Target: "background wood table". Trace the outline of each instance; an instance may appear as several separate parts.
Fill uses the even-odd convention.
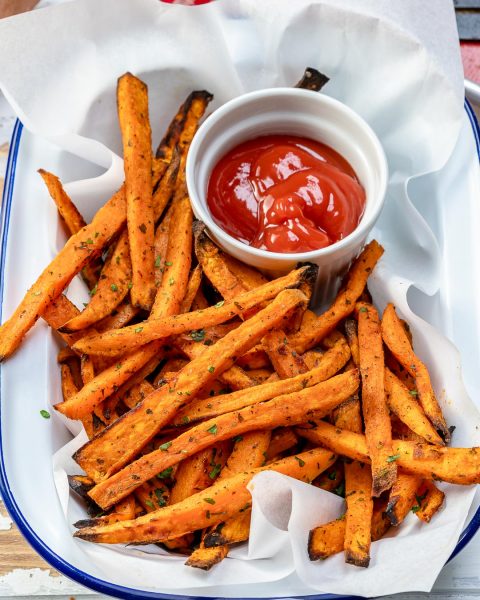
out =
[[[9,517],[0,500],[0,600],[9,599],[21,600],[23,598],[31,600],[54,596],[56,600],[74,600],[72,596],[80,596],[82,600],[97,599],[102,597],[82,587],[56,572],[29,546]],[[470,544],[466,549],[443,570],[431,594],[415,593],[384,597],[383,600],[413,600],[433,597],[437,600],[478,600],[480,596],[480,534]],[[467,33],[471,40],[480,40],[480,0],[454,0],[458,13],[459,24]],[[15,118],[5,100],[0,93],[0,198],[7,160],[9,143],[14,124]],[[467,77],[480,83],[480,43],[476,41],[462,43],[462,56]],[[37,0],[0,0],[0,18],[9,16],[31,9],[37,4]]]

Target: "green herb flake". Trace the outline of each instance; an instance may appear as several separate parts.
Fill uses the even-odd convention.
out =
[[[304,467],[305,465],[305,461],[304,461],[300,458],[296,456],[294,458],[296,459],[299,464],[300,467]]]
[[[215,500],[211,498],[204,498],[204,501],[211,505],[215,504]]]
[[[41,295],[43,293],[40,291],[36,291],[38,292],[32,292],[32,295],[37,297]]]
[[[219,474],[222,468],[222,465],[220,464],[215,464],[209,474],[210,479],[215,479]]]
[[[203,329],[197,329],[199,330],[195,330],[191,331],[190,336],[193,341],[198,342],[202,341],[205,337],[205,330]]]
[[[165,479],[170,477],[173,471],[173,467],[169,467],[157,474],[157,478],[160,479]]]
[[[215,369],[215,367],[214,366],[210,366],[209,365],[208,370],[210,373],[214,373]]]
[[[143,331],[143,327],[138,327],[134,329],[135,334],[136,333],[139,333]]]
[[[88,244],[92,244],[94,243],[92,239],[90,238],[86,240],[87,245]]]
[[[43,409],[41,411],[40,409],[40,414],[43,418],[48,419],[50,419],[50,414],[47,410]]]
[[[171,261],[166,261],[165,264],[165,266],[172,266],[173,264],[173,262]]]
[[[130,281],[127,285],[127,287],[129,290],[133,287],[133,283],[131,282]]]
[[[156,257],[155,262],[155,268],[160,268],[161,264],[161,257],[160,255]]]
[[[224,300],[217,302],[214,306],[215,308],[219,308],[223,306],[225,302]]]
[[[89,295],[92,296],[94,296],[96,294],[98,287],[98,286],[96,283],[95,286],[89,291]]]
[[[359,310],[359,312],[364,313],[368,312],[367,311],[367,308],[365,307],[361,307]]]
[[[389,463],[391,463],[399,459],[400,458],[400,454],[395,454],[397,455],[392,455],[387,457],[386,461]]]
[[[155,489],[154,492],[156,496],[159,507],[163,507],[166,506],[167,502],[165,498],[162,493],[162,490],[160,489]]]
[[[213,435],[216,435],[218,430],[216,423],[206,430]]]
[[[418,395],[418,391],[416,390],[410,390],[409,393],[411,396],[417,397]]]
[[[158,447],[161,449],[159,450],[166,451],[171,447],[172,443],[170,440],[169,442],[166,442]]]
[[[190,418],[189,417],[185,415],[186,416],[183,416],[181,420],[183,424],[188,424],[190,422]]]
[[[117,363],[115,368],[117,369],[115,370],[120,370],[122,366],[122,364],[120,361],[119,363]]]
[[[332,472],[328,474],[328,478],[333,481],[334,480],[336,479],[337,475],[337,471],[332,471]]]
[[[239,435],[240,436],[237,436],[233,438],[233,442],[235,443],[239,442],[243,440],[243,436]]]
[[[334,489],[334,493],[339,496],[344,497],[345,491],[345,484],[343,481]]]
[[[155,510],[155,506],[151,500],[145,500],[145,504],[150,508],[153,510]]]
[[[169,282],[168,282],[170,286],[173,286],[175,282],[175,280],[172,276],[170,279],[169,277]]]
[[[116,284],[112,283],[110,287],[113,292],[117,292],[118,290],[118,286]]]

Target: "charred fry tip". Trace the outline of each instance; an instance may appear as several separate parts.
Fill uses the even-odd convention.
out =
[[[83,481],[80,480],[75,476],[68,475],[67,477],[69,486],[70,489],[82,497],[86,497],[89,490],[93,488],[95,484],[94,484],[93,480],[90,485]]]
[[[304,270],[302,274],[302,281],[313,289],[317,278],[319,268],[317,265],[310,263],[299,263],[296,268],[303,268]]]
[[[206,226],[204,222],[200,220],[194,220],[192,224],[193,236],[194,234],[195,242],[202,234],[206,235]]]
[[[98,542],[98,535],[94,533],[89,533],[82,529],[80,529],[80,530],[74,533],[72,537],[77,538],[90,542]]]
[[[204,100],[207,104],[213,100],[214,96],[213,94],[206,90],[196,90],[191,93],[189,99],[194,100],[199,99]]]
[[[315,531],[315,529],[313,529],[309,531],[309,532],[307,548],[308,554],[310,561],[314,561],[319,560],[325,558],[322,554],[315,551],[314,548],[314,544],[313,540]]]
[[[385,513],[390,522],[394,526],[399,526],[400,522],[395,512],[395,508],[399,500],[399,496],[390,497]]]
[[[329,82],[330,78],[316,69],[311,67],[307,67],[303,75],[301,80],[295,85],[295,87],[309,90],[317,92],[319,91]]]
[[[204,539],[204,544],[206,548],[211,548],[228,544],[228,540],[217,531],[213,531],[206,535]]]
[[[390,464],[389,467],[385,468],[379,473],[373,473],[372,497],[379,497],[383,492],[387,491],[392,488],[393,484],[395,483],[397,470],[395,464]]]
[[[370,561],[370,556],[361,556],[355,553],[351,552],[345,552],[345,562],[349,564],[359,567],[368,568]]]
[[[82,519],[74,523],[73,526],[78,529],[81,529],[93,527],[97,525],[97,520],[94,518],[90,519]]]

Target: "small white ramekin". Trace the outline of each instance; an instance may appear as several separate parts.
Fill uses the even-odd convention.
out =
[[[193,210],[196,217],[204,222],[212,239],[229,254],[246,263],[276,276],[283,274],[302,262],[315,263],[319,268],[317,283],[312,302],[317,306],[324,305],[333,298],[338,288],[340,279],[352,261],[359,253],[383,206],[388,178],[388,167],[384,151],[376,135],[367,123],[356,113],[344,104],[321,93],[295,88],[273,88],[248,93],[227,102],[206,119],[197,132],[190,147],[186,167],[186,179]],[[213,220],[207,205],[207,188],[210,175],[218,160],[235,146],[247,140],[270,134],[291,134],[313,139],[332,147],[350,163],[366,192],[366,204],[363,216],[358,226],[350,235],[326,248],[303,253],[285,254],[258,249],[245,244],[229,235]]]

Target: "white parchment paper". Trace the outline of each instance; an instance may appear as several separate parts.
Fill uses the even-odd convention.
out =
[[[27,128],[63,149],[106,169],[102,177],[68,183],[67,190],[88,219],[123,179],[115,98],[116,77],[129,70],[148,82],[154,140],[158,140],[180,102],[192,89],[207,89],[216,95],[212,110],[234,96],[249,90],[296,83],[306,66],[318,68],[332,79],[322,92],[346,102],[368,121],[383,142],[389,162],[390,180],[386,206],[374,234],[387,250],[369,285],[380,310],[391,300],[412,326],[416,348],[431,370],[433,381],[449,423],[456,425],[454,445],[479,445],[479,415],[468,398],[461,380],[460,358],[451,344],[411,312],[405,297],[411,284],[431,295],[438,288],[442,266],[435,237],[408,198],[407,185],[410,178],[441,168],[452,152],[459,130],[463,104],[463,84],[452,4],[449,0],[389,2],[382,0],[221,0],[202,7],[169,6],[154,0],[82,0],[0,21],[0,87]],[[306,555],[308,529],[338,516],[344,508],[340,498],[275,473],[262,473],[250,485],[254,504],[250,544],[233,549],[228,558],[207,574],[184,566],[184,558],[167,555],[154,546],[135,548],[98,546],[77,542],[99,576],[124,586],[146,590],[234,595],[241,584],[279,581],[296,571],[305,585],[305,594],[323,592],[372,596],[414,590],[428,591],[454,547],[463,526],[475,490],[445,485],[448,500],[442,512],[426,527],[411,514],[403,526],[372,546],[371,568],[362,570],[345,564],[341,555],[313,564]],[[82,432],[53,457],[58,494],[69,524],[85,515],[77,500],[69,498],[66,473],[77,472],[70,455],[86,440]],[[71,286],[69,293],[73,300],[80,300],[79,287]]]

